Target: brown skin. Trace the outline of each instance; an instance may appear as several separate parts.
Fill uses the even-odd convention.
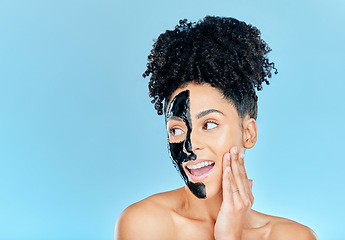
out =
[[[207,199],[199,199],[186,187],[154,195],[130,206],[120,215],[115,228],[115,239],[120,240],[146,239],[150,240],[159,239],[190,239],[245,240],[249,239],[282,240],[313,240],[318,239],[312,230],[305,226],[290,220],[263,214],[251,209],[254,199],[252,192],[252,180],[248,179],[244,165],[244,150],[251,148],[255,145],[257,138],[257,126],[255,120],[248,117],[240,118],[235,108],[228,100],[224,98],[219,90],[208,85],[199,85],[191,83],[175,91],[170,99],[172,99],[179,93],[187,89],[190,91],[190,111],[193,129],[191,135],[192,151],[196,154],[198,159],[206,159],[215,162],[212,172],[207,178],[202,181],[206,187]],[[167,123],[167,129],[169,133],[169,141],[174,142],[183,140],[187,131],[185,125],[180,121],[172,120]],[[223,113],[213,112],[198,119],[197,114],[208,109],[215,109]],[[169,129],[175,129],[173,135]]]

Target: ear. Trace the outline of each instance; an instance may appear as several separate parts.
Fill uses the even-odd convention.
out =
[[[249,149],[255,146],[257,139],[257,125],[255,119],[251,118],[245,118],[243,121],[243,129],[242,134],[243,146],[247,149]]]

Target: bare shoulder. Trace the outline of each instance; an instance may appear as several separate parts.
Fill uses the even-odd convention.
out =
[[[270,229],[269,234],[267,239],[270,240],[317,240],[317,236],[315,234],[310,228],[306,226],[291,220],[283,218],[270,216]]]
[[[167,198],[166,194],[163,193],[152,196],[131,205],[124,210],[119,217],[116,223],[115,230],[115,240],[150,239],[150,240],[159,239],[169,239],[169,237],[174,237],[174,228],[172,227],[174,224],[172,220],[169,207],[164,202],[164,198]]]

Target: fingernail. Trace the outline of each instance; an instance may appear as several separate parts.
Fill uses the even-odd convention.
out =
[[[230,171],[230,167],[226,167],[226,170],[229,174]]]
[[[227,160],[231,161],[230,160],[230,154],[227,155]]]
[[[236,154],[237,154],[237,147],[233,147],[233,153]]]
[[[240,158],[244,159],[244,153],[242,151],[240,154]]]

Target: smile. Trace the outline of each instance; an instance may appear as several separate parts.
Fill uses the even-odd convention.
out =
[[[215,164],[213,161],[200,160],[198,161],[191,161],[185,166],[187,174],[192,181],[195,182],[201,181],[203,180],[211,174],[211,170],[212,170]]]

